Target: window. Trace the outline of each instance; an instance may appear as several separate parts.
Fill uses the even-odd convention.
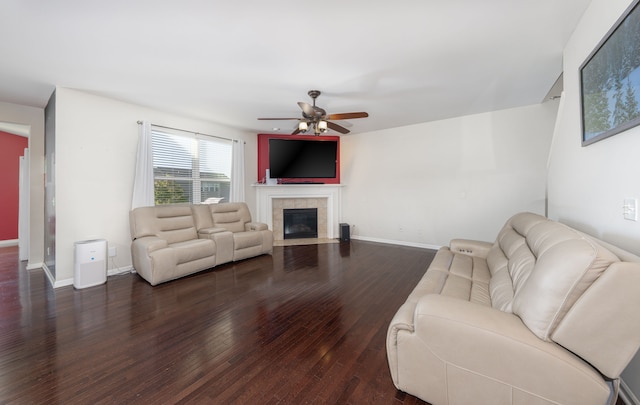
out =
[[[155,204],[194,203],[229,201],[231,180],[232,141],[179,131],[175,131],[156,127],[151,127],[153,156]]]

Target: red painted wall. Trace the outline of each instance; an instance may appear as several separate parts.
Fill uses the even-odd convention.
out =
[[[19,190],[19,179],[20,157],[24,155],[24,149],[28,147],[28,138],[0,131],[0,236],[0,240],[11,240],[18,239]]]
[[[340,136],[320,136],[298,135],[287,135],[265,134],[258,134],[258,181],[261,181],[265,177],[267,169],[269,165],[269,154],[268,150],[269,140],[274,138],[283,139],[295,139],[316,140],[320,141],[325,140],[333,140],[338,142],[338,153],[336,166],[336,178],[325,178],[303,179],[294,179],[297,181],[321,182],[327,184],[340,184]]]

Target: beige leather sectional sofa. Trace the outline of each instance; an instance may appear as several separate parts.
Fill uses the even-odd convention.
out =
[[[561,224],[532,213],[520,213],[508,220],[493,243],[457,240],[440,249],[423,277],[393,318],[388,329],[387,342],[388,362],[395,387],[435,405],[450,404],[598,404],[615,403],[620,375],[640,346],[640,258]]]
[[[221,203],[216,204],[182,205],[166,205],[134,208],[130,213],[131,244],[133,266],[137,273],[151,284],[154,285],[181,277],[222,264],[272,252],[273,236],[266,224],[253,222],[246,203]]]

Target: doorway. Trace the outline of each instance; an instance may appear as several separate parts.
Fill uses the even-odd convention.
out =
[[[28,260],[29,252],[29,141],[30,127],[26,125],[0,122],[0,175],[2,179],[3,192],[0,201],[0,214],[2,218],[0,230],[0,246],[8,246],[19,245],[19,257],[21,261]]]

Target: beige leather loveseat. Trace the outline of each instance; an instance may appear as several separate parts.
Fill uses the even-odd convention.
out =
[[[640,258],[553,221],[532,213],[520,213],[508,220],[494,243],[458,240],[440,249],[423,277],[393,318],[388,329],[387,350],[390,371],[396,387],[435,405],[449,404],[603,404],[615,402],[620,374],[635,354],[640,344]]]
[[[151,284],[155,285],[222,264],[272,252],[273,236],[266,224],[252,222],[250,213],[245,203],[222,203],[220,204],[180,205],[166,205],[134,208],[130,213],[131,244],[133,266],[137,273]]]

